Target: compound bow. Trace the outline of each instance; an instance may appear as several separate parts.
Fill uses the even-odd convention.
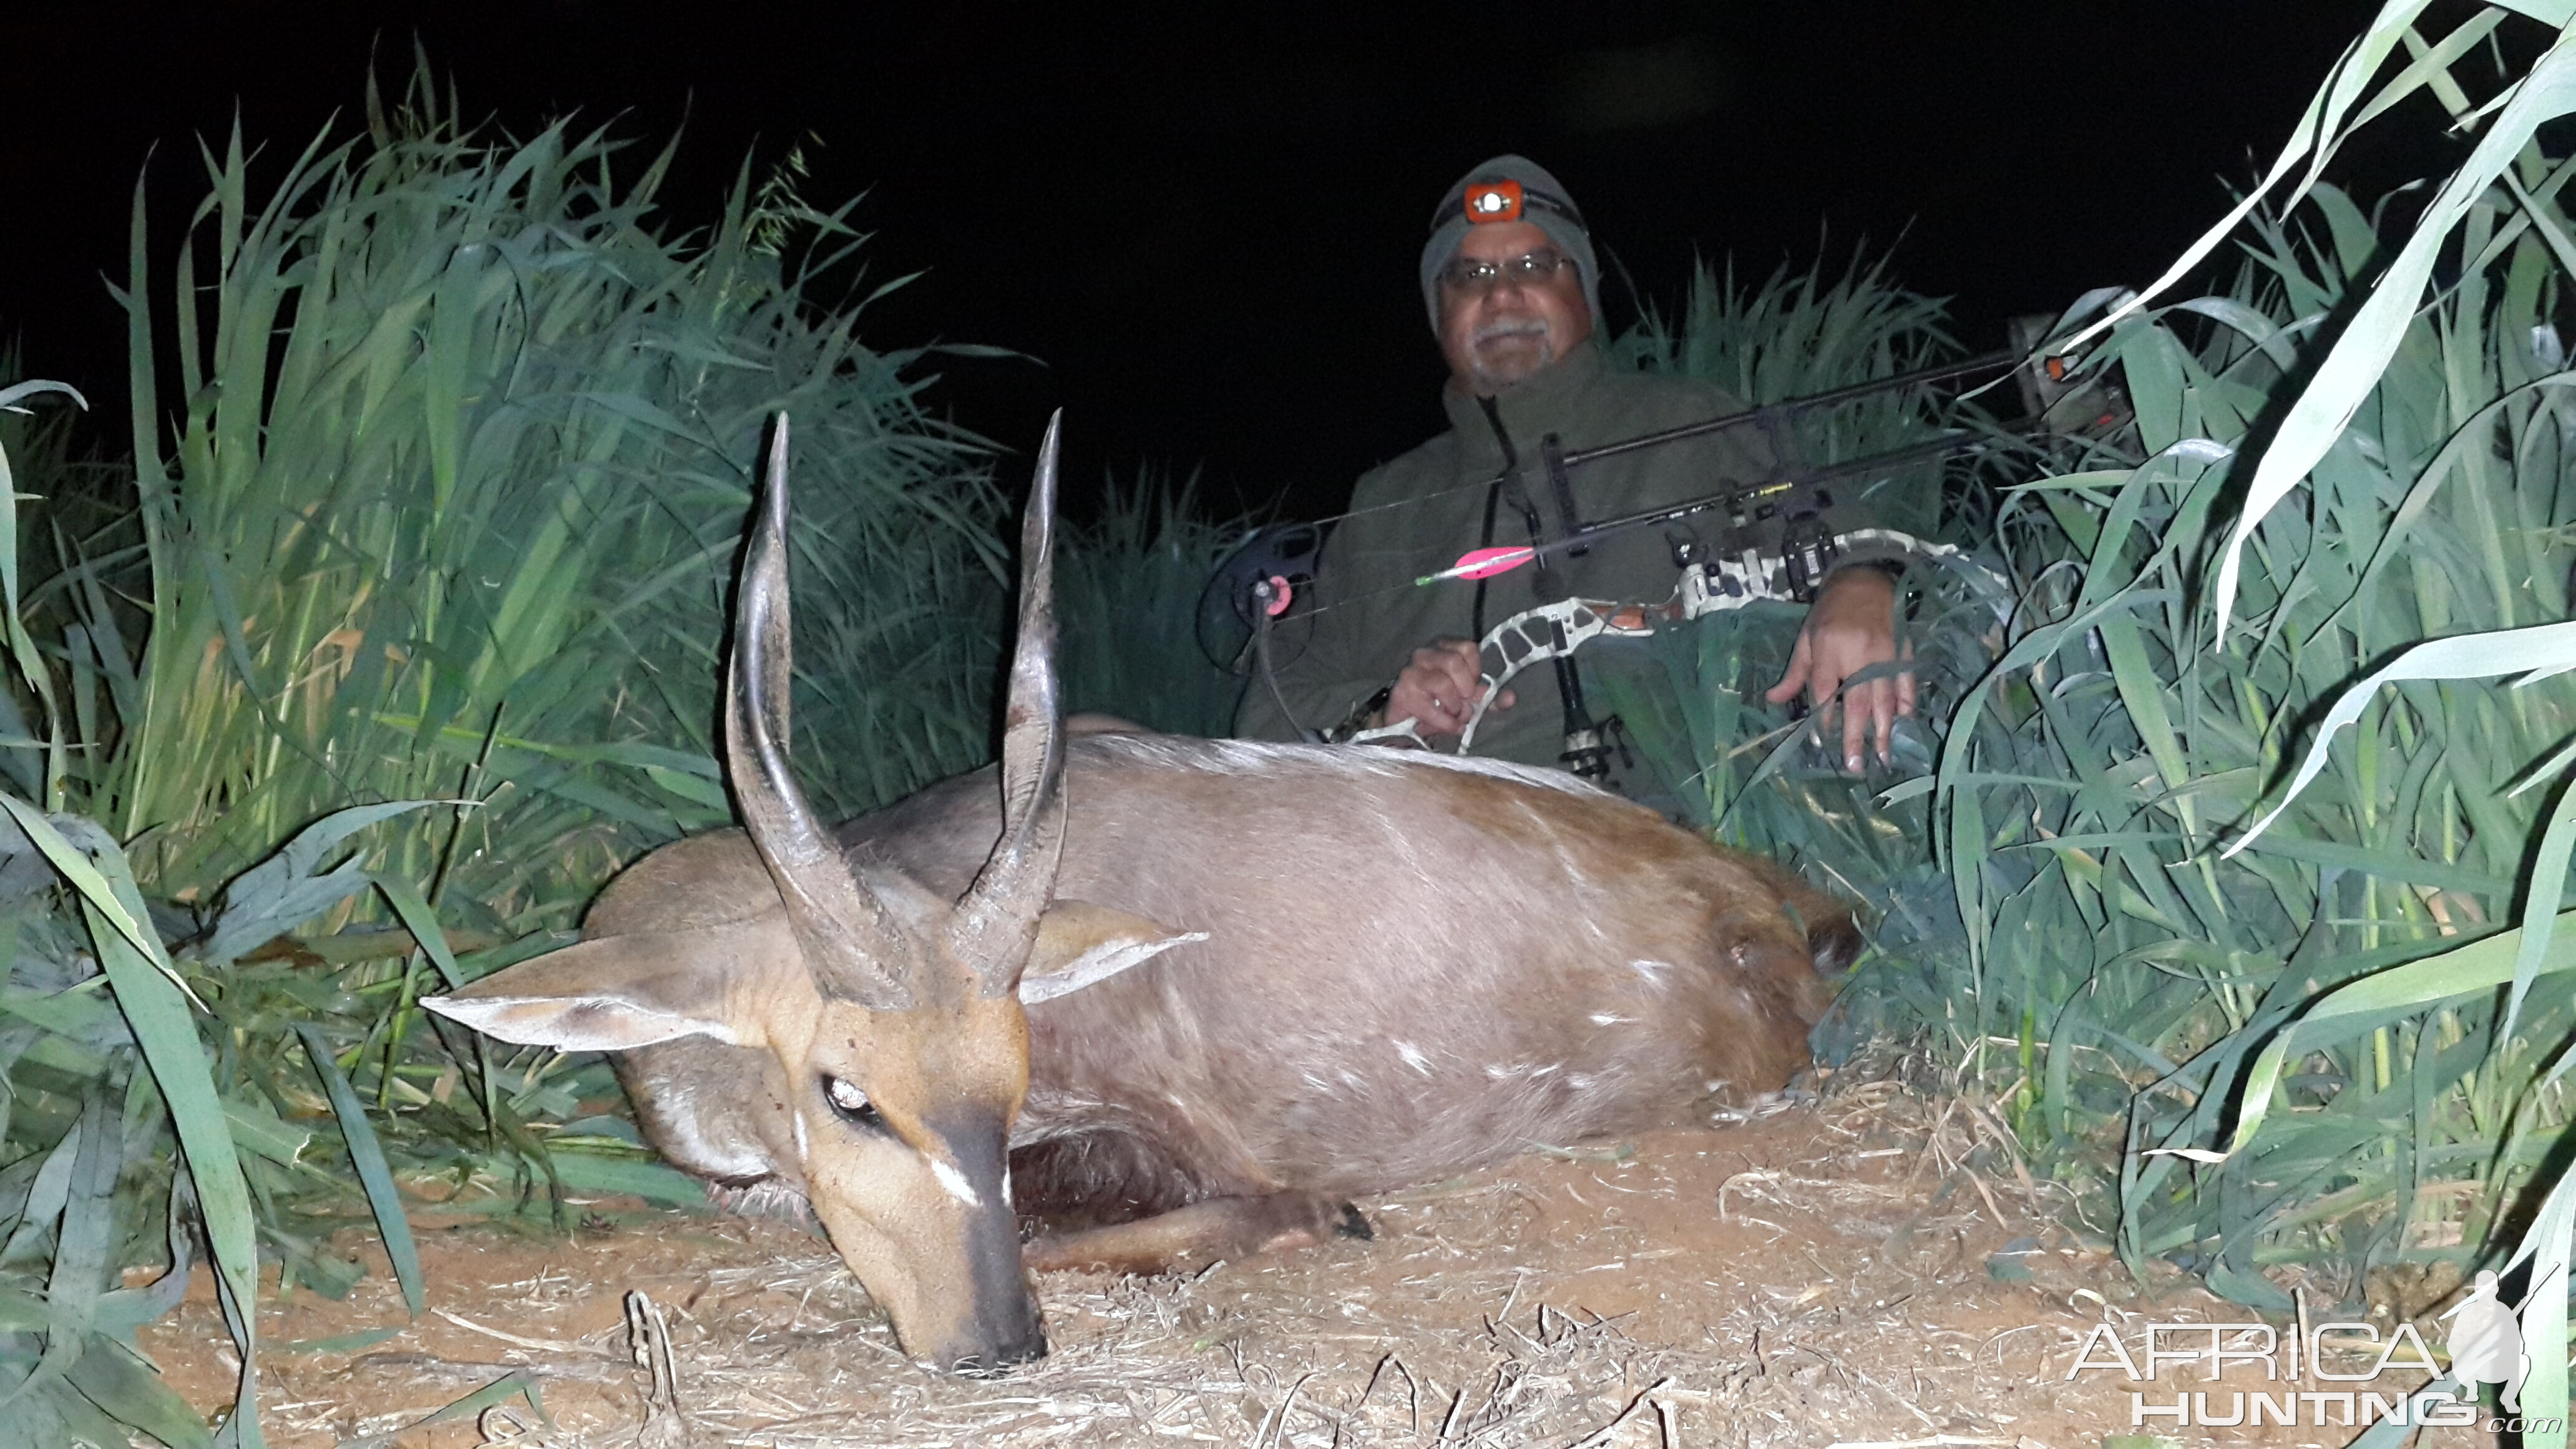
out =
[[[1789,557],[1748,550],[1738,555],[1686,562],[1673,595],[1655,603],[1569,598],[1539,605],[1510,616],[1493,627],[1478,644],[1482,691],[1461,729],[1456,754],[1470,751],[1477,729],[1502,688],[1529,666],[1569,655],[1589,641],[1603,637],[1648,637],[1667,624],[1683,623],[1765,601],[1805,602],[1801,579],[1821,577],[1823,569],[1808,573],[1793,568]],[[1928,542],[1895,530],[1859,529],[1831,538],[1825,559],[1845,563],[1925,559],[1959,570],[1981,592],[2010,598],[2007,582],[1954,546]],[[1416,717],[1345,735],[1349,743],[1404,742],[1429,750]]]

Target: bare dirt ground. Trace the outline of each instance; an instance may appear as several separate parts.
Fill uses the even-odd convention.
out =
[[[621,1215],[566,1236],[463,1227],[424,1233],[431,1312],[410,1321],[382,1268],[338,1304],[305,1293],[262,1307],[263,1418],[271,1444],[298,1449],[357,1443],[435,1449],[484,1444],[710,1449],[714,1446],[1471,1445],[2153,1449],[2184,1443],[2338,1446],[2358,1428],[2131,1428],[2129,1384],[2101,1372],[2065,1377],[2094,1324],[2246,1318],[2181,1279],[2150,1294],[2088,1241],[2061,1196],[2016,1174],[1995,1127],[1963,1103],[1924,1100],[1882,1081],[1766,1108],[1748,1120],[1560,1154],[1529,1154],[1475,1177],[1363,1202],[1377,1239],[1219,1266],[1192,1278],[1042,1277],[1051,1356],[999,1380],[960,1381],[909,1364],[865,1295],[821,1240],[792,1225],[707,1215]],[[195,1295],[141,1342],[193,1403],[227,1398],[234,1366],[210,1295]],[[645,1293],[665,1316],[678,1415],[645,1412],[649,1383],[630,1351],[628,1292]],[[513,1375],[536,1389],[543,1415],[523,1396],[422,1427],[441,1407]],[[2493,1445],[2492,1434],[2441,1429],[2428,1443]],[[2158,1390],[2210,1389],[2197,1366]]]

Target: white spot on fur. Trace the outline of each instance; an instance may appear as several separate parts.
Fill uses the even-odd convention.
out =
[[[1528,1069],[1531,1076],[1545,1076],[1559,1071],[1562,1064],[1551,1064],[1546,1066]]]
[[[928,1160],[934,1177],[945,1191],[969,1208],[980,1207],[980,1198],[958,1169],[946,1161],[933,1158]]]
[[[1399,1040],[1393,1043],[1398,1055],[1407,1065],[1419,1074],[1426,1076],[1431,1074],[1429,1060],[1421,1048],[1411,1042]]]
[[[1527,1064],[1513,1065],[1496,1063],[1487,1065],[1484,1069],[1485,1074],[1490,1078],[1498,1081],[1525,1074],[1530,1070]]]
[[[1591,1090],[1597,1083],[1598,1078],[1592,1074],[1576,1072],[1568,1075],[1568,1084],[1574,1090],[1579,1092]]]
[[[1608,1012],[1597,1012],[1590,1015],[1590,1020],[1597,1025],[1605,1026],[1630,1023],[1634,1019],[1624,1017]]]
[[[798,1108],[792,1114],[797,1148],[800,1160],[811,1159],[807,1124],[802,1109]]]
[[[1665,985],[1664,973],[1673,970],[1672,963],[1654,959],[1634,959],[1627,964],[1646,981],[1658,987]]]

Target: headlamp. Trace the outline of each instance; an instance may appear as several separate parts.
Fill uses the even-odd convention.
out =
[[[1505,223],[1521,220],[1525,196],[1521,183],[1515,180],[1476,183],[1467,187],[1464,196],[1465,215],[1471,224]]]

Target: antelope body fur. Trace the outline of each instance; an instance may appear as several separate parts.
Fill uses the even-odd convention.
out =
[[[1064,731],[1055,707],[1046,567],[1056,434],[1050,429],[1023,549],[1023,610],[1002,761],[827,832],[814,828],[783,762],[785,657],[783,558],[773,615],[753,589],[764,546],[756,528],[732,670],[729,760],[748,826],[664,846],[614,880],[591,911],[581,945],[513,967],[428,1005],[504,1039],[610,1051],[649,1141],[679,1167],[750,1196],[808,1201],[911,1353],[943,1367],[989,1372],[1045,1351],[1023,1265],[1156,1269],[1366,1229],[1343,1199],[1449,1177],[1525,1149],[1686,1121],[1711,1094],[1773,1089],[1800,1067],[1827,991],[1819,969],[1844,964],[1859,941],[1845,910],[1769,864],[1723,851],[1632,804],[1556,772],[1416,752]],[[783,419],[763,526],[785,527]],[[1019,1219],[1081,1226],[1020,1247]],[[776,648],[747,662],[743,639],[766,627]]]

